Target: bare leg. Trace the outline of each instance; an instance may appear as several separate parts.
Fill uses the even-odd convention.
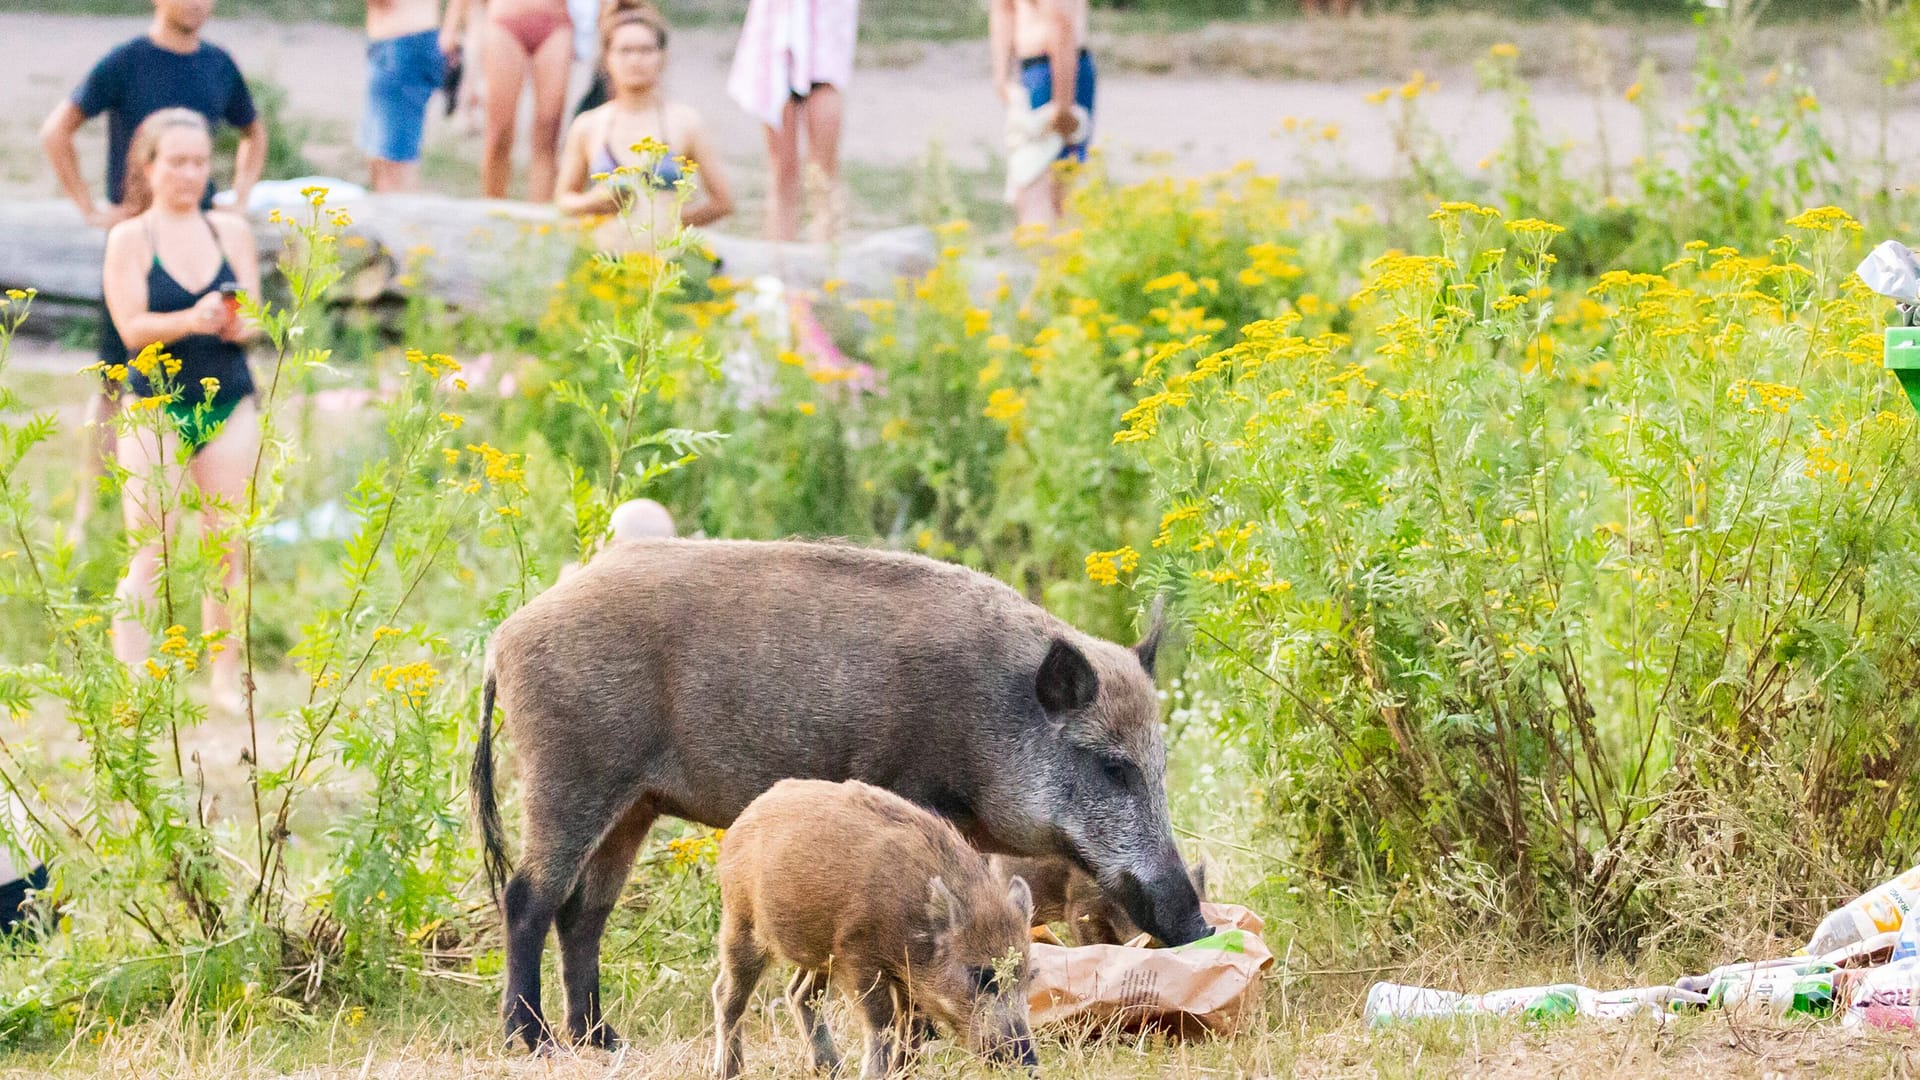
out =
[[[1032,225],[1051,226],[1059,220],[1060,186],[1058,175],[1050,168],[1048,172],[1019,192],[1015,200],[1016,221],[1020,225]]]
[[[742,1068],[741,1037],[739,1026],[755,987],[764,971],[768,958],[754,940],[751,919],[734,910],[723,910],[719,936],[720,972],[712,990],[716,1017],[716,1043],[715,1074],[725,1080],[737,1076]]]
[[[371,184],[374,191],[378,193],[404,192],[416,190],[419,186],[420,166],[418,162],[396,162],[375,158],[369,164]]]
[[[802,108],[790,100],[785,107],[780,129],[764,128],[770,163],[770,172],[767,205],[766,237],[770,240],[786,243],[798,237],[803,191],[799,144],[799,129],[802,119]]]
[[[821,197],[813,203],[809,233],[812,240],[828,243],[840,236],[845,226],[845,201],[840,179],[839,156],[844,107],[844,100],[838,88],[828,85],[815,87],[801,111],[806,125],[807,146],[806,157],[811,179],[817,186]]]
[[[69,538],[76,546],[82,541],[98,496],[99,480],[107,473],[107,465],[115,456],[116,431],[114,425],[119,409],[120,390],[116,387],[104,388],[87,402],[83,424],[89,441],[84,451]]]
[[[620,1041],[619,1036],[604,1022],[600,988],[600,946],[606,923],[630,874],[635,855],[655,817],[650,806],[633,808],[591,856],[575,890],[555,915],[561,955],[561,978],[566,991],[568,1035],[573,1041],[612,1050]]]
[[[200,515],[203,534],[210,543],[225,539],[219,534],[231,525],[233,516],[244,511],[246,491],[261,439],[260,415],[253,398],[239,404],[216,437],[189,460],[189,474],[204,496]],[[202,599],[203,631],[225,633],[224,647],[210,661],[215,707],[231,715],[239,715],[245,708],[240,641],[234,639],[231,605],[241,589],[244,568],[223,545],[219,556],[222,570],[219,594],[211,592]]]
[[[571,70],[573,36],[570,31],[556,31],[547,38],[532,58],[533,110],[528,198],[532,203],[552,202],[557,176],[557,157],[567,102],[568,81]]]
[[[495,23],[488,22],[483,35],[483,63],[487,85],[486,102],[486,126],[481,174],[483,194],[491,198],[507,198],[511,178],[513,145],[519,103],[530,60],[516,37]]]
[[[840,1069],[840,1059],[829,1029],[819,1011],[820,997],[826,993],[829,981],[825,971],[804,969],[797,970],[787,989],[786,998],[803,1038],[809,1042],[812,1064],[814,1069],[831,1073]]]
[[[180,473],[172,467],[178,438],[165,428],[169,421],[162,419],[162,433],[143,426],[116,440],[119,463],[126,472],[122,490],[123,512],[129,536],[143,536],[132,554],[127,571],[116,590],[117,610],[113,624],[113,642],[116,659],[130,667],[141,664],[151,654],[150,634],[141,616],[155,604],[159,576],[163,571],[163,540],[170,536],[178,510],[174,504]]]

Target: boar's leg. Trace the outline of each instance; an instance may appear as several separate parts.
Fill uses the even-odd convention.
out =
[[[719,938],[720,970],[712,991],[717,1023],[715,1073],[724,1080],[737,1076],[742,1069],[742,1055],[740,1023],[756,986],[767,964],[768,957],[755,939],[751,922],[735,912],[723,909]]]
[[[904,1074],[905,1060],[900,1029],[910,1016],[910,1007],[900,987],[890,979],[878,973],[854,980],[852,985],[864,987],[858,1002],[865,1029],[866,1051],[861,1077],[865,1080],[875,1080]]]
[[[566,993],[568,1036],[575,1042],[610,1049],[619,1044],[619,1037],[603,1020],[600,990],[600,955],[602,935],[609,916],[630,873],[634,857],[655,817],[651,807],[642,804],[629,811],[589,858],[573,892],[557,911],[555,922],[560,945],[561,974]]]
[[[803,1038],[809,1043],[812,1067],[831,1074],[840,1068],[840,1059],[829,1029],[819,1007],[828,987],[828,980],[824,971],[802,968],[797,970],[786,991],[786,999]]]
[[[506,927],[506,987],[503,1005],[507,1041],[522,1040],[530,1049],[540,1052],[550,1049],[554,1042],[541,1008],[541,959],[546,939],[561,905],[570,895],[590,854],[632,798],[631,793],[560,781],[529,767],[524,775],[524,841],[521,863],[502,894]]]

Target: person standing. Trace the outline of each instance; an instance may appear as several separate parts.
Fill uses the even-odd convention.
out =
[[[241,73],[228,53],[200,37],[214,7],[213,0],[153,0],[154,18],[146,34],[119,45],[98,62],[69,100],[62,101],[47,118],[40,132],[41,145],[63,189],[90,225],[105,230],[128,217],[123,207],[127,151],[135,130],[148,116],[164,108],[183,107],[199,113],[212,127],[224,123],[242,131],[235,158],[233,188],[237,206],[244,208],[266,161],[268,132]],[[71,535],[78,541],[90,517],[97,480],[114,454],[113,418],[118,408],[119,386],[104,383],[100,393],[87,403],[86,423],[93,434],[83,466]],[[88,120],[103,113],[108,116],[108,149],[104,205],[95,200],[82,173],[74,135]],[[98,358],[107,365],[124,363],[126,356],[108,311],[103,306]],[[201,205],[211,206],[212,184],[210,177]]]
[[[440,17],[439,0],[367,0],[368,72],[367,104],[360,133],[362,148],[369,155],[371,187],[376,193],[407,191],[418,187],[421,145],[429,98],[445,82],[446,60],[439,43]]]
[[[489,0],[484,17],[482,63],[486,88],[486,129],[481,174],[483,194],[491,198],[506,198],[512,173],[512,155],[521,90],[531,81],[534,102],[528,182],[528,201],[548,203],[553,198],[557,169],[557,159],[574,45],[573,25],[566,0]],[[449,57],[457,53],[471,0],[450,0],[441,34],[441,51]]]
[[[1052,160],[1085,161],[1091,136],[1096,77],[1092,57],[1085,47],[1088,25],[1088,0],[993,0],[988,19],[994,83],[1001,98],[1015,113],[1009,124],[1009,193],[1019,224],[1051,225],[1062,216],[1065,195]],[[1026,163],[1036,145],[1059,149],[1041,155],[1033,168]],[[1012,65],[1018,60],[1018,78],[1013,77]]]
[[[135,548],[117,593],[121,605],[112,627],[115,656],[132,669],[150,657],[151,639],[142,616],[156,601],[170,519],[165,506],[180,488],[181,452],[185,451],[184,472],[204,497],[200,514],[203,534],[216,539],[220,520],[242,506],[261,440],[261,418],[245,347],[257,329],[240,314],[235,291],[257,297],[260,283],[256,247],[245,217],[202,209],[198,195],[207,183],[212,147],[209,127],[195,111],[177,108],[158,111],[141,124],[128,154],[127,218],[108,233],[103,272],[105,297],[128,352],[141,354],[122,369],[130,390],[140,398],[157,398],[158,429],[137,426],[120,444],[125,520]],[[215,705],[230,716],[244,708],[240,648],[228,641],[210,660]],[[222,588],[201,597],[204,632],[231,631],[234,621],[219,592],[232,596],[241,579],[240,561],[221,552]],[[151,346],[170,357],[163,367]]]
[[[661,83],[667,60],[667,26],[657,11],[622,0],[623,7],[610,10],[600,21],[600,53],[610,89],[610,101],[575,118],[563,147],[557,207],[568,215],[613,215],[626,208],[644,235],[634,238],[623,221],[596,238],[603,250],[621,250],[637,239],[649,246],[674,234],[679,225],[704,226],[732,212],[731,187],[700,113],[689,105],[668,101]],[[701,200],[683,207],[679,186],[690,172],[697,180]],[[663,149],[637,156],[632,148],[650,139]]]
[[[843,95],[852,75],[858,23],[858,0],[751,0],[729,77],[729,96],[763,123],[772,174],[767,195],[767,237],[778,242],[797,239],[806,185],[800,145],[802,127],[806,135],[805,167],[823,204],[813,206],[811,233],[814,240],[832,240],[844,223],[844,197],[839,180],[839,147],[843,118]]]

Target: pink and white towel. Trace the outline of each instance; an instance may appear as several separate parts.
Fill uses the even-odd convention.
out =
[[[749,113],[778,131],[785,106],[792,95],[806,96],[816,84],[828,84],[844,90],[852,75],[858,20],[858,0],[751,0],[729,79],[729,95]]]

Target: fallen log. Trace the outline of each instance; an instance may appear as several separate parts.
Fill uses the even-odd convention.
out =
[[[359,196],[337,202],[353,218],[338,242],[344,276],[342,294],[348,303],[373,304],[430,295],[456,310],[478,310],[490,302],[532,292],[562,278],[580,251],[580,235],[550,207],[519,202],[413,194]],[[935,263],[938,248],[931,232],[920,226],[878,231],[835,246],[801,243],[781,244],[702,230],[703,239],[722,261],[722,273],[739,280],[772,275],[794,288],[817,289],[830,278],[840,280],[850,295],[890,295],[897,279],[923,276]],[[86,225],[70,202],[49,199],[0,202],[0,289],[32,288],[49,301],[98,305],[101,301],[100,267],[106,233]],[[257,207],[250,215],[266,273],[287,250],[289,228],[269,220],[271,207]],[[280,209],[299,220],[312,211],[303,199]]]

